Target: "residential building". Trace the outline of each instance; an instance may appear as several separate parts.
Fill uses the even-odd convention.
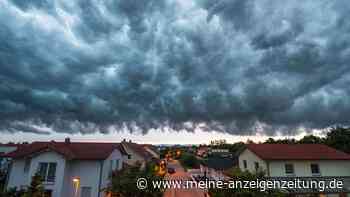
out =
[[[126,160],[125,161],[126,164],[134,166],[133,165],[139,164],[143,166],[148,162],[152,161],[154,158],[153,154],[146,150],[143,146],[136,143],[134,143],[130,141],[123,140],[121,144],[124,149],[128,155]]]
[[[6,173],[8,170],[10,162],[10,158],[9,158],[5,155],[16,150],[22,145],[20,144],[0,144],[0,170]]]
[[[212,154],[219,153],[217,154],[225,153],[229,153],[229,149],[222,149],[218,148],[214,148],[210,150],[210,153]]]
[[[298,177],[302,178],[323,179],[330,177],[341,177],[346,180],[350,180],[350,155],[332,148],[325,145],[315,144],[249,144],[239,155],[239,166],[242,171],[246,170],[251,172],[264,171],[267,177],[289,178],[293,179]],[[349,185],[344,185],[344,191],[347,193]],[[328,193],[327,196],[339,196],[339,194],[332,194]],[[340,196],[345,196],[343,191]]]
[[[197,150],[197,156],[202,157],[207,157],[210,150],[209,147],[205,146],[200,146]]]
[[[71,142],[68,138],[63,142],[36,142],[26,145],[15,151],[8,154],[13,160],[9,177],[7,188],[24,188],[30,185],[32,177],[37,173],[43,177],[46,193],[51,197],[101,197],[105,195],[100,191],[107,187],[109,183],[111,173],[116,170],[120,170],[123,166],[123,162],[127,154],[121,145],[117,143],[93,143]]]
[[[211,148],[208,153],[210,156],[214,156],[227,157],[231,157],[233,156],[229,149],[215,148]]]
[[[142,147],[155,159],[160,159],[160,154],[157,147],[154,146],[150,144],[143,144]]]

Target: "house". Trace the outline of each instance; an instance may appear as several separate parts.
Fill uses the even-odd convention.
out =
[[[160,159],[160,154],[157,148],[157,147],[154,146],[150,144],[143,144],[142,147],[155,159]]]
[[[350,173],[350,155],[327,146],[319,144],[249,144],[239,155],[239,168],[244,171],[256,172],[260,170],[264,171],[267,177],[289,178],[293,179],[297,177],[304,178],[321,179],[325,179],[328,177],[342,177],[349,181]],[[346,192],[349,185],[344,185]],[[339,196],[338,194],[334,194],[331,196]],[[343,194],[340,196],[347,196]]]
[[[191,171],[191,172],[195,178],[201,177],[202,178],[208,178],[212,180],[226,180],[230,177],[225,176],[225,171],[232,169],[234,167],[235,163],[234,159],[226,157],[222,157],[217,155],[213,156],[208,157],[208,159],[204,161],[202,165],[200,165],[200,169],[196,169]]]
[[[230,153],[229,149],[222,149],[218,148],[214,148],[210,150],[210,153],[213,154],[219,154],[224,153],[229,154]]]
[[[208,154],[214,156],[228,157],[232,157],[232,154],[231,154],[229,149],[213,148],[209,150]]]
[[[207,157],[210,150],[209,147],[203,146],[202,146],[198,148],[197,151],[197,156],[202,157]]]
[[[44,187],[48,196],[55,197],[101,197],[105,195],[100,191],[108,186],[110,174],[114,171],[121,169],[125,158],[127,154],[121,145],[117,143],[93,143],[71,142],[68,137],[64,142],[36,142],[23,146],[17,150],[8,154],[13,160],[8,181],[7,188],[24,188],[30,185],[32,177],[38,172],[43,178],[44,182]]]
[[[6,173],[9,167],[10,162],[10,158],[9,158],[6,156],[7,154],[16,150],[22,145],[18,144],[0,144],[0,170]]]
[[[124,150],[126,151],[127,155],[128,155],[126,161],[125,159],[125,163],[132,166],[137,164],[141,164],[143,166],[148,162],[153,161],[151,160],[156,159],[153,155],[153,154],[148,151],[141,145],[134,143],[130,141],[123,140],[121,144]]]

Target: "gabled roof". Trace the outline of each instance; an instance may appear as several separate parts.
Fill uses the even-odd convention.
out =
[[[246,149],[248,149],[264,160],[350,160],[350,155],[343,152],[327,146],[320,144],[249,144]]]
[[[151,160],[153,158],[152,154],[147,151],[143,146],[132,142],[127,142],[123,141],[122,144],[123,145],[128,147],[133,150],[136,154],[140,156],[146,160]]]
[[[205,165],[209,167],[210,168],[217,170],[227,170],[233,167],[236,163],[236,161],[232,158],[223,157],[217,156],[211,156],[213,157],[209,157],[207,161],[206,160]]]
[[[155,146],[151,144],[143,144],[141,145],[145,148],[147,148],[151,150],[155,153],[160,154],[158,148]]]
[[[94,143],[72,142],[34,142],[34,143],[26,145],[21,146],[20,148],[13,152],[6,155],[13,158],[22,158],[29,157],[36,154],[47,151],[53,151],[58,153],[64,156],[70,160],[103,160],[107,158],[115,149],[118,149],[122,154],[126,155],[124,148],[118,143]]]

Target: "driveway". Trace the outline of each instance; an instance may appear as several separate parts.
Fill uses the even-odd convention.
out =
[[[184,189],[172,188],[174,189],[169,189],[165,191],[164,196],[165,197],[209,197],[203,190],[197,189]],[[176,171],[175,173],[166,177],[167,180],[181,180],[183,181],[188,180],[192,180],[192,179],[188,173],[184,171],[183,167],[181,165],[178,161],[175,160],[168,163],[168,167],[174,168]]]

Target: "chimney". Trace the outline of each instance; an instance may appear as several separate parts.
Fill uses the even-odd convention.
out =
[[[66,144],[70,144],[71,140],[70,142],[70,138],[65,138],[65,142]]]

